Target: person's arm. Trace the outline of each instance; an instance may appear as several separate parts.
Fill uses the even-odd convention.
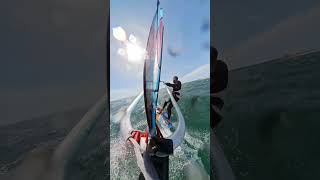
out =
[[[176,84],[172,84],[168,82],[166,83],[165,84],[170,87],[174,87],[175,85]]]

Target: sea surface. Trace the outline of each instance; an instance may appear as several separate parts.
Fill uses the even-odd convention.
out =
[[[225,117],[222,123],[217,129],[217,135],[230,162],[237,179],[240,180],[282,180],[286,179],[295,180],[313,180],[320,179],[319,163],[320,157],[320,52],[315,52],[298,56],[289,56],[281,58],[268,62],[236,70],[230,72],[229,86],[226,92],[224,112]]]
[[[238,180],[281,180],[285,179],[292,180],[320,180],[320,173],[319,169],[320,155],[320,52],[314,52],[305,55],[284,57],[265,63],[231,71],[223,112],[225,116],[222,122],[217,129],[217,136]],[[83,141],[83,145],[76,153],[72,161],[68,164],[67,179],[108,179],[110,166],[111,179],[135,179],[139,174],[131,147],[121,143],[117,118],[118,113],[129,105],[133,98],[111,102],[111,122],[109,128],[106,116],[102,117],[90,133],[89,137]],[[24,159],[29,152],[37,148],[55,148],[91,106],[81,108],[24,121],[0,127],[0,179],[6,179]],[[182,84],[182,99],[178,102],[186,121],[187,133],[183,144],[170,159],[170,176],[174,179],[184,179],[184,167],[191,161],[199,163],[209,172],[209,83],[209,79]],[[133,125],[140,130],[146,127],[143,103],[141,101],[133,117]],[[166,97],[165,93],[161,91],[160,95],[161,105]],[[108,157],[110,148],[110,160]]]
[[[47,159],[43,156],[51,157],[53,151],[63,140],[70,131],[80,120],[90,108],[90,106],[86,106],[62,112],[55,113],[40,117],[4,126],[0,126],[0,179],[6,180],[13,175],[17,173],[16,170],[27,157],[34,152],[42,153],[41,158]],[[107,132],[107,116],[102,116],[91,131],[89,132],[89,136],[83,140],[82,146],[75,152],[74,156],[70,161],[66,168],[66,179],[71,180],[97,180],[108,179],[109,173],[109,165],[107,156],[109,147]],[[37,162],[39,162],[39,156],[34,156],[34,164],[31,160],[30,166],[36,166]]]
[[[205,79],[182,84],[181,97],[178,104],[184,116],[186,125],[186,132],[185,139],[182,145],[176,149],[173,156],[170,156],[169,171],[170,179],[176,180],[185,178],[184,167],[191,162],[195,162],[201,165],[209,174],[210,166],[209,158],[210,120],[210,111],[209,106],[210,100],[209,96],[210,90],[210,83],[209,79]],[[111,179],[137,179],[139,175],[139,170],[137,166],[135,156],[132,147],[123,142],[120,135],[120,128],[118,116],[117,114],[127,107],[132,102],[133,98],[129,98],[111,102],[111,115],[110,138],[110,170]],[[146,116],[144,110],[144,102],[142,98],[133,113],[132,118],[132,124],[136,129],[145,130],[146,126]],[[162,89],[159,96],[160,104],[161,106],[168,97],[167,92]],[[177,122],[174,111],[172,119],[174,127]]]

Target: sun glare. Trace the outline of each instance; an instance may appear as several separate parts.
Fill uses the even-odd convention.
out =
[[[128,61],[134,63],[138,63],[142,61],[144,59],[145,55],[145,50],[138,45],[133,43],[128,42],[126,45],[126,50],[128,58]]]
[[[112,29],[113,31],[113,35],[115,38],[116,39],[121,42],[121,46],[123,46],[119,48],[117,53],[121,56],[126,57],[127,55],[128,61],[128,62],[137,64],[143,61],[146,55],[146,50],[139,45],[137,41],[137,38],[132,34],[129,35],[129,39],[127,41],[127,37],[126,32],[121,26],[117,26]]]

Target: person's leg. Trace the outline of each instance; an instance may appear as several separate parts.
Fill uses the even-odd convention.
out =
[[[162,107],[162,110],[165,108],[168,103],[168,101],[165,101]]]
[[[173,102],[172,104],[171,99],[167,109],[168,118],[168,122],[171,122],[171,119],[170,121],[173,106]],[[175,96],[174,97],[175,101],[178,102],[179,100],[179,98]]]
[[[162,110],[164,110],[166,106],[170,103],[171,103],[171,102],[170,98],[169,100],[165,101],[164,106],[163,104]]]
[[[168,121],[170,119],[171,115],[172,108],[173,106],[171,100],[170,102],[167,109],[168,117]]]

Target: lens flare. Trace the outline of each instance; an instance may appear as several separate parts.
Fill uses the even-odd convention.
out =
[[[118,49],[118,54],[122,56],[125,56],[126,54],[126,53],[125,49],[121,48]]]
[[[113,36],[118,40],[124,42],[122,41],[126,41],[127,38],[125,30],[121,27],[119,26],[112,28],[113,32]]]
[[[136,43],[137,41],[136,37],[134,35],[130,34],[129,37],[129,41],[132,43]]]

